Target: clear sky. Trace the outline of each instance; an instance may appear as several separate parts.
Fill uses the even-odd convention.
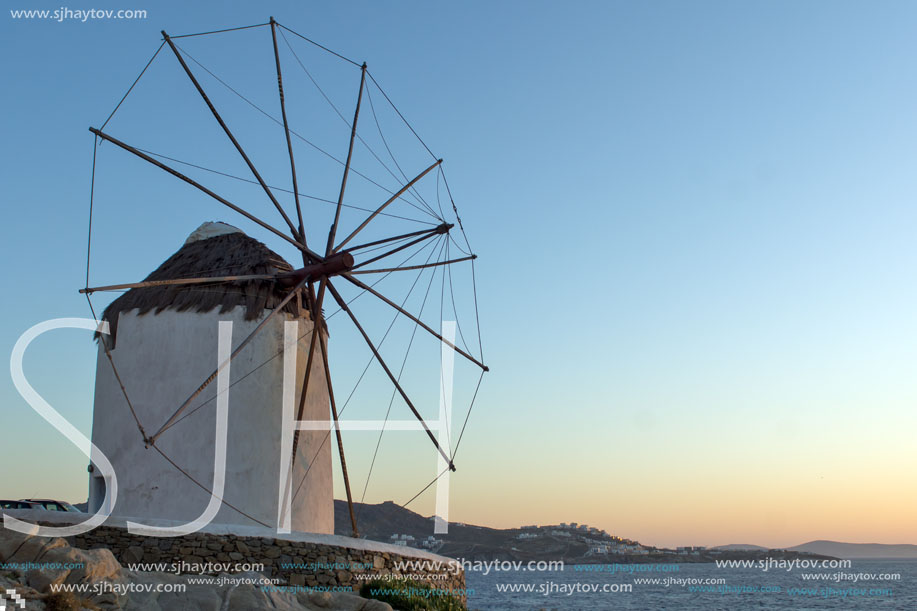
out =
[[[270,16],[353,59],[369,61],[370,69],[437,155],[444,157],[449,181],[476,252],[484,347],[493,373],[487,375],[452,476],[452,520],[503,527],[574,520],[657,545],[745,543],[786,546],[814,539],[917,544],[917,450],[917,334],[914,237],[917,233],[917,38],[917,6],[906,2],[426,2],[108,3],[100,1],[68,8],[142,8],[147,19],[51,22],[0,16],[2,59],[2,249],[5,273],[0,351],[8,355],[21,332],[46,319],[90,314],[77,289],[83,286],[92,138],[86,127],[100,124],[158,46],[160,29],[183,33],[264,22]],[[138,279],[173,252],[200,221],[233,218],[159,178],[137,184],[119,171],[124,156],[107,144],[102,150],[108,172],[99,212],[99,275],[114,282]],[[86,496],[86,459],[32,412],[3,375],[0,390],[5,467],[0,472],[0,498],[45,495],[81,502]],[[88,435],[96,352],[86,332],[66,331],[37,341],[25,362],[30,382]],[[150,86],[112,124],[112,132],[168,143],[159,125],[190,131],[210,120],[169,56],[157,58]],[[405,502],[433,476],[434,457],[428,445],[387,442],[365,500]],[[276,103],[269,46],[223,71]],[[362,489],[375,438],[354,435],[351,473]],[[32,0],[8,3],[9,8],[60,8],[60,4]],[[276,176],[285,181],[282,140],[276,141]],[[430,492],[410,508],[432,514]],[[179,206],[166,195],[175,192],[195,203]]]

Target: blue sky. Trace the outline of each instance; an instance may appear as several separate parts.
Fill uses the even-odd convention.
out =
[[[8,275],[0,347],[6,354],[25,329],[48,318],[89,315],[78,290],[84,283],[86,225],[92,145],[87,126],[101,123],[160,42],[159,29],[182,33],[263,22],[269,15],[353,59],[369,61],[370,69],[435,153],[441,157],[476,253],[485,349],[491,366],[453,479],[453,518],[501,526],[578,520],[656,544],[718,544],[739,540],[786,546],[815,538],[917,542],[912,520],[917,498],[903,484],[917,469],[917,455],[906,450],[916,423],[914,250],[917,140],[914,24],[917,8],[905,2],[736,2],[268,3],[261,5],[163,2],[128,6],[149,10],[147,20],[53,23],[0,16],[3,53],[3,251]],[[152,205],[173,187],[157,180],[141,187],[118,175],[119,152],[105,145],[108,178],[100,218],[100,273],[118,282],[141,277],[173,251],[196,225],[220,214],[188,205],[159,214]],[[6,445],[29,466],[3,476],[2,495],[85,496],[85,461],[28,409],[6,377],[0,385]],[[34,386],[88,433],[95,351],[86,335],[75,331],[37,341],[25,365]],[[149,88],[111,126],[140,138],[167,140],[157,125],[194,129],[211,120],[181,81],[173,57],[158,57],[163,89]],[[430,478],[393,447],[367,499],[405,501]],[[260,73],[253,58],[227,70],[244,82],[272,81],[270,64]],[[354,469],[365,474],[364,440],[356,438]],[[356,82],[342,80],[339,87],[348,113]],[[58,8],[29,0],[9,8]],[[415,509],[429,514],[432,499],[422,498]],[[154,104],[174,96],[175,108]]]

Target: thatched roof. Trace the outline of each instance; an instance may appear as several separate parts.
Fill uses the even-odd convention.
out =
[[[206,277],[265,274],[272,274],[293,270],[292,266],[262,243],[227,225],[208,222],[193,233],[186,244],[146,277],[144,281]],[[261,280],[191,286],[186,285],[133,288],[115,300],[103,311],[103,318],[110,323],[111,341],[115,339],[119,313],[134,310],[140,315],[151,313],[157,314],[167,309],[178,311],[208,312],[218,308],[220,312],[227,312],[238,306],[244,307],[246,320],[260,319],[266,309],[273,309],[288,293],[273,280]],[[306,310],[301,308],[295,297],[283,309],[297,316],[306,316]]]

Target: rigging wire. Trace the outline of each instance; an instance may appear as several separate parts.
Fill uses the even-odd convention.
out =
[[[440,303],[440,322],[445,320],[444,308],[445,300],[445,285],[446,275],[445,270],[443,270]],[[440,375],[441,383],[441,390],[443,399],[444,401],[446,396],[445,381],[445,376]],[[446,431],[447,439],[451,442],[451,433],[449,429],[449,418],[446,418]],[[446,243],[446,260],[449,260],[448,241]],[[444,330],[441,325],[441,333],[445,336]],[[440,356],[441,367],[442,369],[442,356]]]
[[[446,473],[450,470],[448,466],[419,492],[407,502],[400,506],[403,509],[407,507],[411,503],[420,496],[435,483]]]
[[[464,254],[470,256],[474,253],[469,252],[463,247],[453,238],[452,239],[450,235],[450,239],[453,245],[460,251]]]
[[[175,468],[212,497],[213,492],[201,483],[175,462],[158,446],[154,445],[152,447],[168,462]],[[221,497],[221,503],[226,506],[234,510],[243,516],[267,528],[271,528],[271,526],[257,519],[236,507]]]
[[[245,379],[283,354],[282,350],[270,357],[239,378],[229,384],[230,389]],[[215,396],[207,399],[192,409],[175,422],[173,426],[178,424],[214,400]],[[404,260],[402,264],[411,260],[436,242],[431,242],[419,249]],[[359,294],[348,302],[348,306],[367,292],[363,289]],[[324,317],[325,322],[343,310],[339,308],[331,314]],[[299,337],[296,341],[300,341],[311,335],[312,331],[311,329]],[[384,276],[371,286],[375,287],[380,282],[386,278]],[[351,397],[356,388],[356,385],[351,392]]]
[[[479,343],[479,352],[482,362],[484,361],[483,344],[482,345],[480,319],[478,301],[475,273],[474,259],[471,260],[473,296],[475,311],[476,323],[476,327]]]
[[[485,371],[482,370],[467,413],[460,432],[459,437],[453,450],[452,457],[453,462],[461,442],[473,408],[475,404]]]
[[[176,44],[176,48],[197,65],[230,91],[255,109],[278,125],[283,126],[282,122],[243,95],[211,71],[197,60],[181,47]],[[319,152],[341,165],[346,167],[346,163],[323,149],[294,130],[290,129],[290,133]],[[350,171],[391,195],[395,193],[361,172],[351,167]],[[429,215],[440,220],[433,213]]]
[[[330,49],[306,37],[278,22],[277,25],[293,34],[331,54],[352,64],[357,67],[362,68],[361,64],[342,55],[337,53]]]
[[[368,72],[370,79],[412,133],[432,157],[437,159],[431,150],[393,102],[372,74]],[[182,53],[232,92],[279,125],[281,122],[234,89],[195,59],[183,49],[179,47]],[[163,41],[103,124],[100,130],[104,128],[110,121],[160,52],[165,43]],[[173,39],[190,37],[235,31],[266,26],[268,22],[259,24],[188,34],[172,36]],[[356,66],[363,67],[359,64],[279,23],[280,27],[327,52],[344,60]],[[455,215],[470,252],[471,248],[442,167],[441,165],[439,169],[449,195]],[[281,34],[297,61],[325,98],[343,120],[347,123],[346,119],[327,97],[299,59],[283,32]],[[343,166],[343,162],[294,131],[290,130],[296,137]],[[406,176],[395,159],[382,134],[371,99],[370,103],[376,124],[386,148],[405,180]],[[440,205],[441,216],[437,217],[425,200],[412,187],[411,191],[430,210],[431,216],[443,222],[442,210]],[[353,168],[354,173],[390,194],[394,193]],[[390,174],[394,175],[361,137],[363,143]],[[311,196],[304,196],[319,201],[325,201]],[[229,176],[243,181],[240,177]],[[216,172],[205,168],[200,169]]]
[[[453,197],[444,171],[440,165],[440,169],[442,173],[443,181],[447,191],[457,221],[466,244],[469,251],[473,251],[464,228],[461,218],[458,213],[458,210]]]
[[[454,284],[451,271],[451,266],[448,266],[444,273],[448,273],[449,277],[449,284],[452,307],[456,320],[456,324],[463,346],[467,352],[472,352],[465,338],[459,318],[458,309],[456,305],[454,291]],[[447,245],[447,258],[450,256],[448,243]]]
[[[352,129],[352,125],[338,108],[331,100],[297,55],[281,30],[281,35],[294,58],[300,67],[319,92],[324,99],[349,129]],[[398,177],[379,156],[360,134],[356,132],[356,137],[370,153],[379,163],[396,181],[401,181]],[[403,181],[408,182],[406,175]],[[421,198],[418,199],[426,205]],[[429,212],[433,212],[431,208]]]
[[[88,289],[90,274],[91,260],[92,216],[93,218],[96,166],[98,138],[97,135],[94,139],[89,208],[89,215],[87,237],[86,284]],[[106,340],[100,333],[99,341],[111,365],[115,377],[137,426],[142,438],[146,440],[146,434],[135,409],[128,395],[123,382],[116,367]],[[87,291],[86,296],[89,307],[98,328],[100,322],[93,307],[90,295]]]
[[[270,22],[263,23],[222,29],[202,32],[170,36],[172,39],[192,37],[221,33],[229,32],[248,29],[266,26],[270,24]]]
[[[440,216],[445,216],[442,207],[440,195],[440,180],[442,172],[442,167],[440,164],[439,168],[439,172],[437,174],[436,192],[437,204],[440,211]]]
[[[373,76],[371,72],[367,71],[370,78],[388,102],[406,125],[435,161],[437,158],[400,111],[381,87]]]
[[[360,503],[364,502],[374,467],[385,431],[385,427],[389,419],[397,391],[393,389],[381,430],[380,430],[370,466],[367,475]],[[405,354],[397,379],[400,384],[419,326],[415,324]],[[436,274],[436,269],[434,267],[434,271],[431,276],[420,310],[418,314],[418,318],[422,317]],[[447,243],[443,240],[443,244],[440,248],[438,260],[441,260],[443,251]],[[357,513],[357,518],[359,518],[359,509]]]
[[[203,166],[137,147],[138,150],[147,154],[176,163],[250,184],[258,185],[257,181],[209,168]],[[384,212],[380,212],[379,215],[400,219],[432,226],[437,226],[434,222],[407,217]],[[338,205],[336,201],[299,192],[299,196],[305,198],[334,205]],[[355,205],[342,204],[342,207],[371,213],[375,210]],[[267,185],[270,189],[290,194],[294,194],[293,190],[271,185]]]
[[[342,407],[338,413],[338,418],[342,415],[349,404],[363,378],[374,361],[376,356],[371,355],[367,364]],[[292,498],[295,499],[299,492],[315,460],[329,438],[331,434],[330,428],[309,464],[297,489]],[[402,302],[402,307],[405,305],[425,270],[421,270]],[[394,326],[398,318],[397,311],[379,343],[379,348],[382,345]],[[432,258],[436,248],[434,247],[427,259],[428,263]],[[440,246],[441,238],[432,244]],[[356,298],[347,303],[352,303]],[[359,295],[363,295],[364,291]]]
[[[371,112],[380,137],[389,155],[396,167],[399,171],[405,183],[409,182],[409,179],[395,158],[382,131],[373,103],[371,93],[371,87],[367,87],[366,90]],[[409,189],[415,196],[431,212],[435,214],[435,212],[422,196],[417,191],[414,185]],[[444,216],[440,213],[439,218],[445,222]]]
[[[118,110],[149,67],[155,59],[165,44],[165,41],[163,41],[126,92],[100,128],[100,130],[104,130],[105,127]]]
[[[360,250],[360,256],[365,255],[380,250],[394,246],[402,245],[412,238],[407,237],[400,240],[398,240]]]
[[[107,358],[111,365],[113,373],[137,426],[143,440],[147,440],[147,436],[134,406],[127,393],[126,388],[114,362],[110,349],[105,338],[99,332],[99,342]],[[87,292],[86,296],[93,318],[98,326],[100,324],[91,301],[90,295]]]
[[[99,136],[94,136],[93,145],[93,149],[90,192],[87,244],[86,265],[86,288],[89,289],[92,237],[92,230],[93,208],[96,168],[97,152],[99,140]]]

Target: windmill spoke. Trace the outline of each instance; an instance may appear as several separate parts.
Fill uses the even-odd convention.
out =
[[[310,287],[315,278],[328,274],[335,274],[341,269],[348,269],[347,265],[352,264],[352,259],[348,252],[342,255],[336,255],[324,261],[306,266],[298,270],[273,274],[256,274],[246,275],[167,279],[159,280],[149,280],[136,283],[129,283],[80,289],[79,292],[85,294],[102,291],[177,285],[191,285],[217,283],[272,280],[276,281],[282,286],[292,287],[304,278],[308,278],[310,282]]]
[[[220,115],[187,65],[177,47],[166,32],[162,31],[163,38],[170,47],[187,75],[232,143],[248,166],[254,176],[286,222],[295,238],[303,239],[278,201],[236,139]]]
[[[324,339],[320,337],[319,342],[325,374],[329,397],[331,410],[334,422],[341,466],[348,504],[348,508],[351,521],[353,538],[359,537],[355,515],[349,478],[345,457],[337,409],[334,396],[326,345]]]
[[[380,269],[362,270],[352,271],[349,273],[357,274],[388,273],[398,271],[404,271],[422,269],[452,264],[476,259],[478,255],[472,255],[461,258],[438,262],[418,265]]]
[[[277,275],[265,274],[257,274],[255,275],[247,275],[173,279],[146,281],[136,283],[132,283],[102,286],[98,287],[89,287],[79,290],[80,293],[89,294],[100,291],[105,291],[175,285],[190,285],[216,283],[249,281],[264,280],[272,280],[277,278]]]
[[[303,278],[284,298],[233,351],[226,362],[222,363],[189,397],[173,414],[161,428],[152,436],[144,441],[152,445],[168,428],[173,425],[180,416],[190,405],[193,400],[200,395],[207,386],[216,379],[219,371],[230,363],[241,351],[284,307],[298,292],[301,287],[307,282],[308,278]]]
[[[409,182],[378,208],[354,230],[351,234],[335,247],[333,251],[337,252],[361,231],[378,215],[389,205],[402,195],[417,182],[432,170],[441,164],[443,160],[439,159]]]
[[[428,326],[419,319],[368,285],[353,277],[348,272],[340,275],[353,284],[377,297],[414,322],[442,342],[449,346],[455,351],[478,366],[484,371],[489,371],[488,367],[466,352],[441,336],[441,335]]]
[[[378,240],[352,247],[348,250],[352,252],[391,242],[397,241],[429,233],[434,233],[440,230],[438,226],[430,229],[421,230],[393,237]]]
[[[442,230],[443,227],[451,227],[451,225],[446,226],[441,225],[434,231],[395,248],[382,254],[355,265],[352,269],[357,269],[366,265],[387,257],[433,237],[437,235],[441,235],[447,231]]]
[[[297,181],[297,177],[290,131],[285,108],[285,99],[283,87],[281,67],[277,42],[276,31],[277,24],[272,15],[270,22],[277,75],[278,89],[283,124],[290,161],[293,189],[298,220],[298,227],[300,239],[305,246],[307,244]]]
[[[310,312],[313,326],[302,387],[299,400],[296,421],[301,421],[303,418],[307,394],[315,352],[316,341],[321,332],[317,315],[321,310],[327,284],[328,284],[327,277],[323,277],[320,282],[318,294],[316,298],[310,299],[312,308]],[[300,430],[295,428],[292,449],[291,461],[295,461],[299,440]]]
[[[345,301],[331,283],[327,282],[328,288],[340,308],[346,312],[359,331],[375,357],[386,373],[412,412],[421,424],[436,448],[446,461],[452,471],[456,471],[454,465],[450,458],[444,451],[433,433],[417,410],[397,379],[392,373],[388,366],[363,328]]]
[[[131,146],[91,126],[89,130],[94,134],[137,156],[195,187],[221,203],[283,239],[310,256],[318,260],[322,258],[296,240],[213,192],[199,183],[174,169]]]
[[[349,173],[356,135],[357,125],[365,82],[367,64],[364,63],[361,68],[361,79],[357,102],[353,120],[348,152],[344,169],[341,186],[334,222],[330,231],[325,256],[331,254],[339,222],[348,175]]]

